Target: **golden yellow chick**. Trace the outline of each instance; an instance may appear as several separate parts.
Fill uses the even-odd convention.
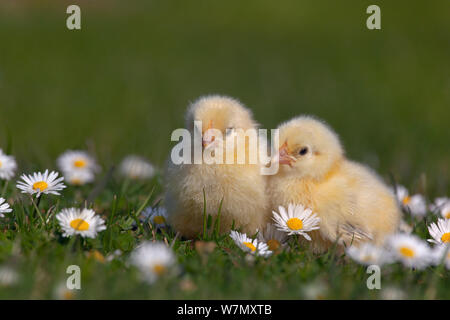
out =
[[[234,220],[235,227],[249,234],[255,234],[258,228],[262,229],[270,218],[267,214],[268,210],[268,199],[265,192],[266,186],[266,178],[260,174],[260,167],[258,163],[251,164],[248,145],[245,143],[245,162],[236,163],[238,142],[236,141],[234,148],[227,149],[228,141],[235,138],[233,133],[240,129],[245,130],[257,128],[251,112],[235,99],[223,96],[214,95],[200,98],[189,106],[186,118],[186,127],[193,137],[196,131],[202,138],[202,154],[211,154],[216,156],[222,152],[223,164],[207,164],[204,159],[201,164],[174,164],[173,160],[169,158],[166,172],[166,192],[165,201],[168,212],[169,222],[181,235],[187,238],[193,238],[201,234],[203,230],[203,221],[204,199],[206,197],[206,212],[212,216],[214,222],[219,211],[220,202],[223,198],[220,214],[220,232],[229,232]],[[209,135],[210,130],[216,130],[221,134],[222,138]],[[233,161],[226,163],[226,156],[230,154]],[[200,127],[193,121],[202,121]]]
[[[279,205],[286,206],[290,203],[302,204],[314,210],[320,218],[320,229],[311,233],[313,250],[317,252],[324,252],[336,241],[341,250],[344,246],[361,242],[372,241],[380,245],[386,236],[396,231],[400,222],[401,214],[394,196],[389,189],[373,171],[362,165],[346,159],[344,155],[344,150],[336,133],[327,124],[308,116],[300,116],[280,125],[279,172],[268,179],[268,192],[273,210],[277,211]]]

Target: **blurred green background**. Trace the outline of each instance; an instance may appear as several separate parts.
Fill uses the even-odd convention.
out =
[[[129,153],[142,154],[161,167],[169,152],[171,130],[184,125],[183,117],[187,104],[201,95],[212,93],[226,94],[237,98],[250,107],[263,127],[274,128],[281,122],[299,114],[313,114],[326,120],[341,136],[350,158],[372,165],[386,180],[391,172],[399,182],[432,194],[448,194],[450,153],[450,1],[313,1],[287,0],[279,2],[266,0],[188,1],[1,1],[0,9],[0,148],[6,149],[11,137],[12,151],[18,158],[23,170],[55,166],[54,158],[68,148],[88,148],[94,150],[101,163],[107,167]],[[71,31],[66,28],[66,6],[76,3],[82,9],[82,31]],[[375,3],[381,7],[382,31],[366,29],[366,6]]]

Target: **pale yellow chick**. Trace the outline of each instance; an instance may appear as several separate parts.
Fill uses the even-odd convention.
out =
[[[320,218],[320,229],[311,233],[313,250],[321,253],[328,249],[336,240],[340,248],[361,242],[372,241],[378,244],[382,243],[386,236],[396,231],[400,221],[401,213],[394,196],[389,189],[373,171],[363,165],[347,160],[337,134],[327,125],[320,121],[308,116],[300,116],[280,125],[280,141],[279,158],[280,168],[277,174],[269,177],[268,186],[268,193],[271,199],[271,208],[277,212],[279,205],[286,206],[290,203],[299,203],[311,208]]]
[[[260,167],[258,163],[250,164],[248,144],[245,144],[245,161],[240,164],[227,164],[225,158],[227,153],[226,144],[230,139],[234,139],[234,133],[240,129],[244,130],[257,128],[250,111],[236,100],[228,97],[214,95],[200,98],[188,107],[186,119],[186,127],[193,137],[195,129],[202,137],[203,152],[208,151],[215,156],[221,149],[223,153],[223,164],[208,164],[204,162],[200,164],[185,164],[175,165],[169,158],[167,168],[165,185],[166,189],[165,203],[168,210],[169,222],[181,235],[187,238],[194,238],[202,233],[203,227],[204,189],[206,196],[206,212],[212,216],[214,222],[217,216],[222,198],[223,202],[221,210],[220,227],[221,232],[228,232],[234,220],[235,226],[248,234],[255,234],[258,228],[262,229],[270,218],[268,214],[268,199],[265,192],[266,188],[266,178],[260,174]],[[211,128],[217,130],[224,136],[222,140],[209,134]],[[236,147],[240,144],[236,143],[234,148],[228,150],[231,155],[230,159],[237,159]],[[202,127],[195,126],[193,121],[202,121]]]

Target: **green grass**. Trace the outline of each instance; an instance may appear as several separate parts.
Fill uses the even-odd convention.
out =
[[[1,245],[0,258],[3,264],[16,270],[21,277],[15,286],[0,288],[0,298],[26,298],[39,299],[56,298],[55,288],[67,279],[66,268],[71,264],[79,265],[82,271],[82,289],[75,294],[78,299],[115,299],[119,298],[182,299],[190,298],[215,299],[227,298],[254,299],[297,299],[306,298],[305,293],[306,288],[320,283],[325,284],[326,291],[321,295],[329,299],[376,299],[382,293],[378,290],[368,290],[366,286],[366,268],[350,261],[332,250],[326,254],[315,255],[306,247],[299,247],[294,238],[289,241],[290,249],[267,259],[259,258],[250,262],[241,250],[235,246],[227,235],[217,235],[212,227],[208,229],[206,239],[201,235],[197,241],[205,240],[215,242],[217,247],[210,253],[197,250],[194,242],[175,238],[175,232],[168,228],[158,232],[151,232],[154,228],[148,224],[133,228],[134,217],[152,192],[150,184],[142,183],[133,184],[121,194],[122,182],[114,177],[108,184],[106,188],[92,206],[101,215],[106,219],[108,228],[93,239],[63,238],[53,214],[61,208],[73,205],[80,205],[90,192],[89,186],[80,189],[68,188],[61,197],[44,196],[40,206],[45,221],[48,216],[54,217],[46,224],[42,223],[27,196],[18,196],[16,191],[9,187],[7,195],[14,195],[14,215],[8,214],[1,222],[2,232],[0,236]],[[399,288],[405,292],[408,298],[450,298],[447,288],[450,284],[447,271],[432,266],[422,272],[407,269],[397,264],[382,267],[382,289],[393,287]],[[162,278],[153,285],[146,284],[141,278],[138,271],[128,263],[128,255],[141,241],[154,239],[173,244],[181,271],[179,275]],[[95,249],[106,256],[119,248],[124,254],[110,262],[100,262],[88,254]],[[416,233],[427,239],[425,223],[433,218],[429,216],[426,221],[416,223]],[[185,289],[185,283],[193,284],[193,289]],[[153,195],[150,202],[156,199]]]
[[[96,155],[103,168],[99,180],[126,154],[137,153],[147,157],[161,169],[171,147],[170,132],[183,125],[183,116],[187,103],[207,93],[222,93],[238,98],[251,108],[263,127],[274,128],[281,122],[299,114],[313,114],[326,120],[340,135],[350,158],[370,165],[388,182],[391,177],[414,192],[421,192],[429,198],[449,194],[450,132],[450,76],[449,2],[377,1],[382,11],[382,31],[370,31],[365,28],[367,1],[307,1],[287,0],[282,4],[266,0],[210,2],[212,1],[135,1],[131,3],[119,1],[79,1],[82,11],[82,31],[70,31],[65,28],[65,10],[69,2],[40,1],[39,5],[24,1],[16,5],[0,5],[0,146],[17,157],[21,173],[54,168],[57,155],[69,148],[87,149]],[[332,255],[312,256],[306,248],[257,261],[251,267],[230,239],[216,236],[217,248],[208,256],[199,255],[191,242],[176,239],[174,247],[183,270],[181,276],[161,280],[151,287],[142,282],[136,270],[126,265],[126,257],[142,240],[154,238],[148,228],[131,230],[132,219],[154,187],[150,202],[156,201],[162,192],[160,172],[151,182],[130,185],[122,194],[123,182],[115,174],[94,200],[93,207],[107,220],[108,228],[97,239],[74,243],[61,237],[53,218],[46,227],[34,216],[28,198],[19,195],[12,182],[6,190],[6,198],[14,203],[14,215],[0,221],[0,262],[15,268],[22,277],[15,287],[0,288],[0,298],[51,298],[55,285],[66,278],[65,270],[68,264],[79,264],[82,269],[82,289],[79,298],[302,298],[305,286],[316,281],[327,283],[327,298],[377,298],[380,292],[367,290],[365,268]],[[431,268],[419,273],[394,265],[383,269],[382,287],[393,285],[405,290],[409,298],[448,297],[448,272]],[[78,190],[69,187],[61,197],[46,197],[40,205],[44,215],[68,206],[82,206],[95,186],[88,186]],[[107,255],[117,249],[124,251],[124,257],[103,265],[85,254],[94,248]],[[193,281],[196,291],[180,290],[180,280]],[[417,234],[427,239],[425,222],[417,224]],[[156,238],[172,242],[174,235],[170,230],[166,235],[156,233]]]

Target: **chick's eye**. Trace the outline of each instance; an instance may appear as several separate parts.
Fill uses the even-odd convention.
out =
[[[303,155],[302,156],[308,153],[308,148],[306,147],[304,147],[300,149],[299,154],[299,155]]]

